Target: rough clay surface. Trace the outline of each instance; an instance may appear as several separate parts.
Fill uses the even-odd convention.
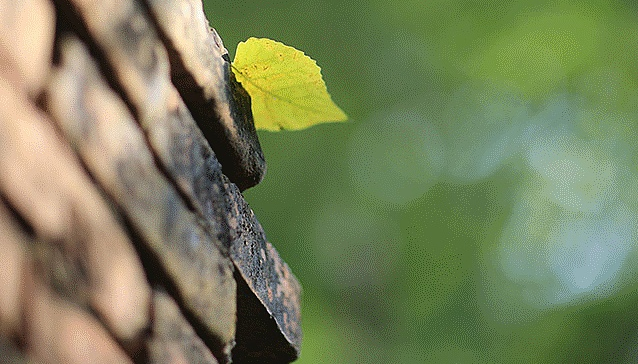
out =
[[[265,163],[252,122],[249,98],[232,77],[221,39],[207,23],[200,0],[24,0],[0,0],[0,152],[0,248],[4,254],[0,277],[0,355],[11,362],[78,363],[143,363],[289,363],[298,357],[301,343],[299,283],[269,241],[240,191],[259,183],[265,172]]]

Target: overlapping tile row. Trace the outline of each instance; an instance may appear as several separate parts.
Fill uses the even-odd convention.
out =
[[[0,0],[0,101],[0,248],[3,252],[3,268],[0,272],[0,354],[19,360],[50,363],[119,362],[153,362],[248,363],[262,357],[266,362],[287,363],[299,356],[301,333],[299,323],[299,284],[269,242],[239,191],[260,182],[266,167],[252,124],[249,98],[233,80],[221,40],[208,25],[199,1],[71,0]],[[269,257],[265,264],[254,264],[252,251],[261,251]],[[252,330],[271,330],[255,345]],[[256,320],[241,317],[262,311]],[[167,26],[171,18],[176,26]]]

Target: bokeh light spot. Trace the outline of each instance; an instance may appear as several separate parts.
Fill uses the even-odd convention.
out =
[[[376,115],[366,122],[360,124],[353,136],[350,145],[349,162],[352,180],[357,188],[382,201],[402,205],[424,194],[437,180],[443,167],[444,161],[443,141],[436,127],[417,111],[403,110],[396,110],[392,112]]]

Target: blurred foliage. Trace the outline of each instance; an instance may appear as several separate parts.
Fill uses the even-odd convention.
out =
[[[245,193],[268,235],[304,286],[303,309],[304,344],[300,363],[563,363],[638,363],[638,286],[635,266],[638,207],[636,168],[638,101],[638,7],[630,1],[507,1],[464,0],[332,1],[291,0],[266,2],[206,0],[206,12],[233,55],[235,45],[251,36],[272,38],[301,49],[319,63],[334,100],[351,116],[348,124],[319,126],[300,132],[259,134],[270,167],[264,183]]]

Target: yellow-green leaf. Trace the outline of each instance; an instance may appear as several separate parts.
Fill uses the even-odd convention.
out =
[[[236,78],[251,96],[253,114],[256,128],[274,131],[303,129],[321,123],[343,121],[347,120],[346,114],[332,101],[321,75],[321,71],[316,62],[297,49],[266,38],[250,38],[246,41],[238,44],[232,68]]]

